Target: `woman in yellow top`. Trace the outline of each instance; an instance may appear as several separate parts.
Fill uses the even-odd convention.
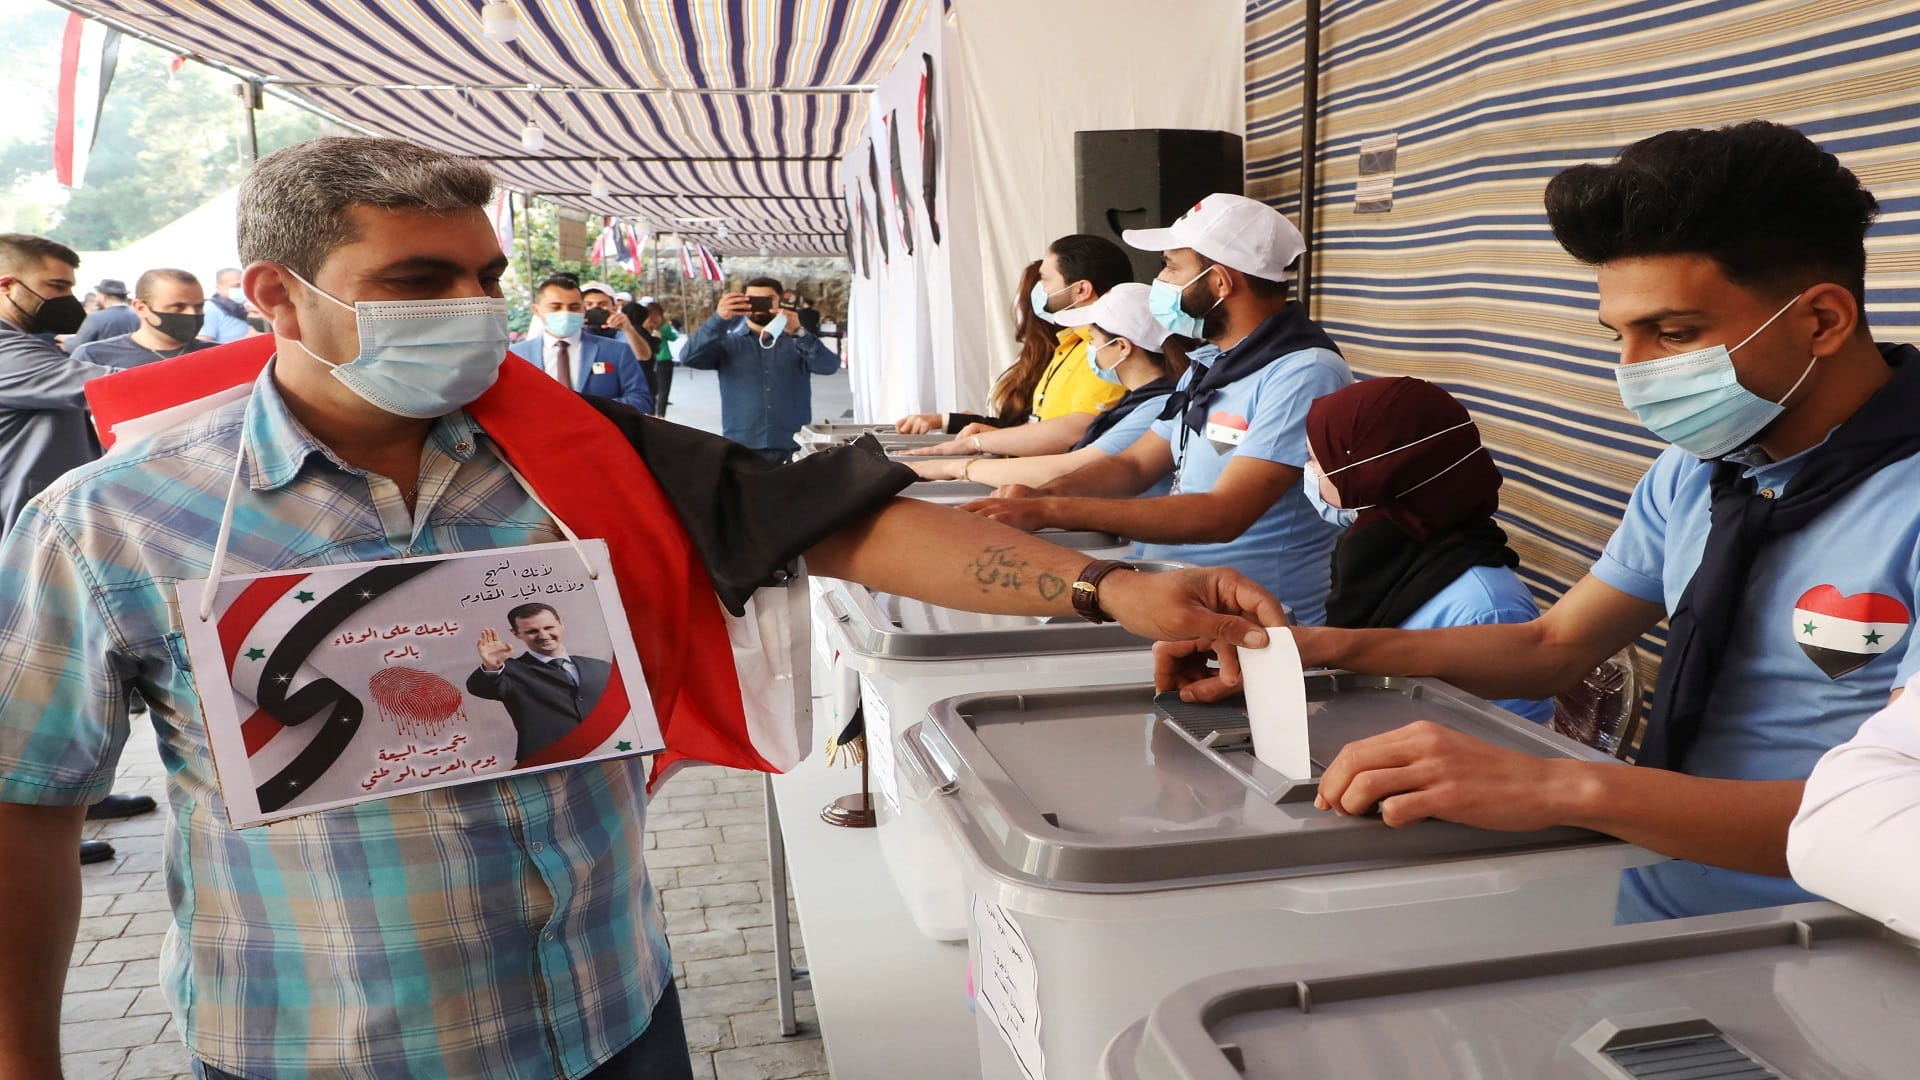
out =
[[[1054,356],[1035,388],[1031,423],[1003,429],[980,431],[965,430],[949,443],[911,452],[916,455],[937,456],[972,453],[1021,456],[1065,453],[1080,441],[1096,416],[1122,397],[1124,388],[1100,379],[1086,365],[1087,334],[1083,326],[1067,326],[1058,333]],[[1036,316],[1058,323],[1057,314],[1090,304],[1115,286],[1132,280],[1132,265],[1121,247],[1103,238],[1077,234],[1059,238],[1048,249],[1030,299]]]
[[[1063,313],[1058,317],[1085,331],[1087,369],[1098,381],[1124,390],[1120,400],[1093,420],[1078,443],[1067,453],[1013,458],[947,458],[909,463],[923,479],[964,480],[996,486],[1038,486],[1127,448],[1152,425],[1187,365],[1186,353],[1152,314],[1148,300],[1150,289],[1142,284],[1124,282],[1090,305]]]

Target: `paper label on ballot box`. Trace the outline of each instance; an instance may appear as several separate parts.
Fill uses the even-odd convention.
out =
[[[869,677],[864,673],[859,676],[862,699],[866,752],[868,756],[870,783],[873,791],[893,810],[900,806],[897,778],[895,771],[896,757],[894,742],[895,734],[887,702],[878,692]]]
[[[1026,1080],[1046,1080],[1040,1029],[1038,967],[1023,933],[1009,910],[974,895],[972,918],[976,936],[975,973],[978,1004],[994,1024],[1020,1064]]]
[[[189,654],[229,821],[236,828],[434,788],[662,750],[661,733],[602,540],[586,540],[583,554],[567,543],[221,577],[207,619],[198,618],[208,581],[182,581],[178,589]]]

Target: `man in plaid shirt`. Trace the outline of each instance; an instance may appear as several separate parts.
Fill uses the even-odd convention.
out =
[[[241,189],[239,235],[248,295],[273,327],[277,351],[247,396],[67,474],[31,503],[0,550],[0,860],[0,889],[0,1077],[58,1077],[60,995],[80,911],[76,852],[85,806],[105,795],[129,728],[128,695],[147,700],[169,776],[170,827],[165,869],[173,914],[161,980],[203,1077],[677,1078],[691,1075],[660,912],[642,860],[645,760],[621,759],[398,796],[243,831],[230,829],[208,746],[174,583],[207,576],[231,478],[238,476],[228,574],[515,546],[558,539],[552,521],[511,476],[487,431],[464,410],[499,368],[486,358],[477,389],[404,348],[361,341],[371,303],[497,298],[506,263],[486,215],[493,183],[481,165],[395,141],[333,138],[292,146],[257,164]],[[1067,614],[1087,559],[969,515],[887,496],[854,518],[792,525],[813,570],[944,604],[1010,613]],[[1283,618],[1276,602],[1230,570],[1107,576],[1094,603],[1141,635],[1259,640],[1257,627]],[[711,574],[739,551],[716,552],[712,522],[683,521]],[[615,424],[654,423],[600,402]],[[770,538],[728,537],[730,545],[780,549]]]

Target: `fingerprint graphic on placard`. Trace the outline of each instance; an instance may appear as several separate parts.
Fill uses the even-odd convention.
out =
[[[388,667],[375,672],[369,680],[369,690],[384,719],[403,737],[438,737],[445,728],[454,723],[465,724],[467,718],[461,707],[463,698],[460,691],[445,679],[432,673],[409,667]]]

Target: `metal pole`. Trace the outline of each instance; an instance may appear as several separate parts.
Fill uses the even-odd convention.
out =
[[[523,263],[525,277],[524,288],[531,297],[534,286],[532,254],[531,250],[532,246],[533,228],[531,217],[531,195],[522,193],[522,221],[525,229],[522,237]]]
[[[1321,0],[1305,0],[1303,52],[1300,191],[1301,203],[1299,227],[1306,246],[1298,261],[1296,276],[1296,294],[1303,308],[1311,315],[1311,304],[1317,188],[1317,126],[1320,44]]]
[[[248,153],[248,167],[256,164],[260,158],[257,124],[257,114],[260,108],[262,91],[259,82],[251,81],[243,85],[243,99],[245,104]]]

